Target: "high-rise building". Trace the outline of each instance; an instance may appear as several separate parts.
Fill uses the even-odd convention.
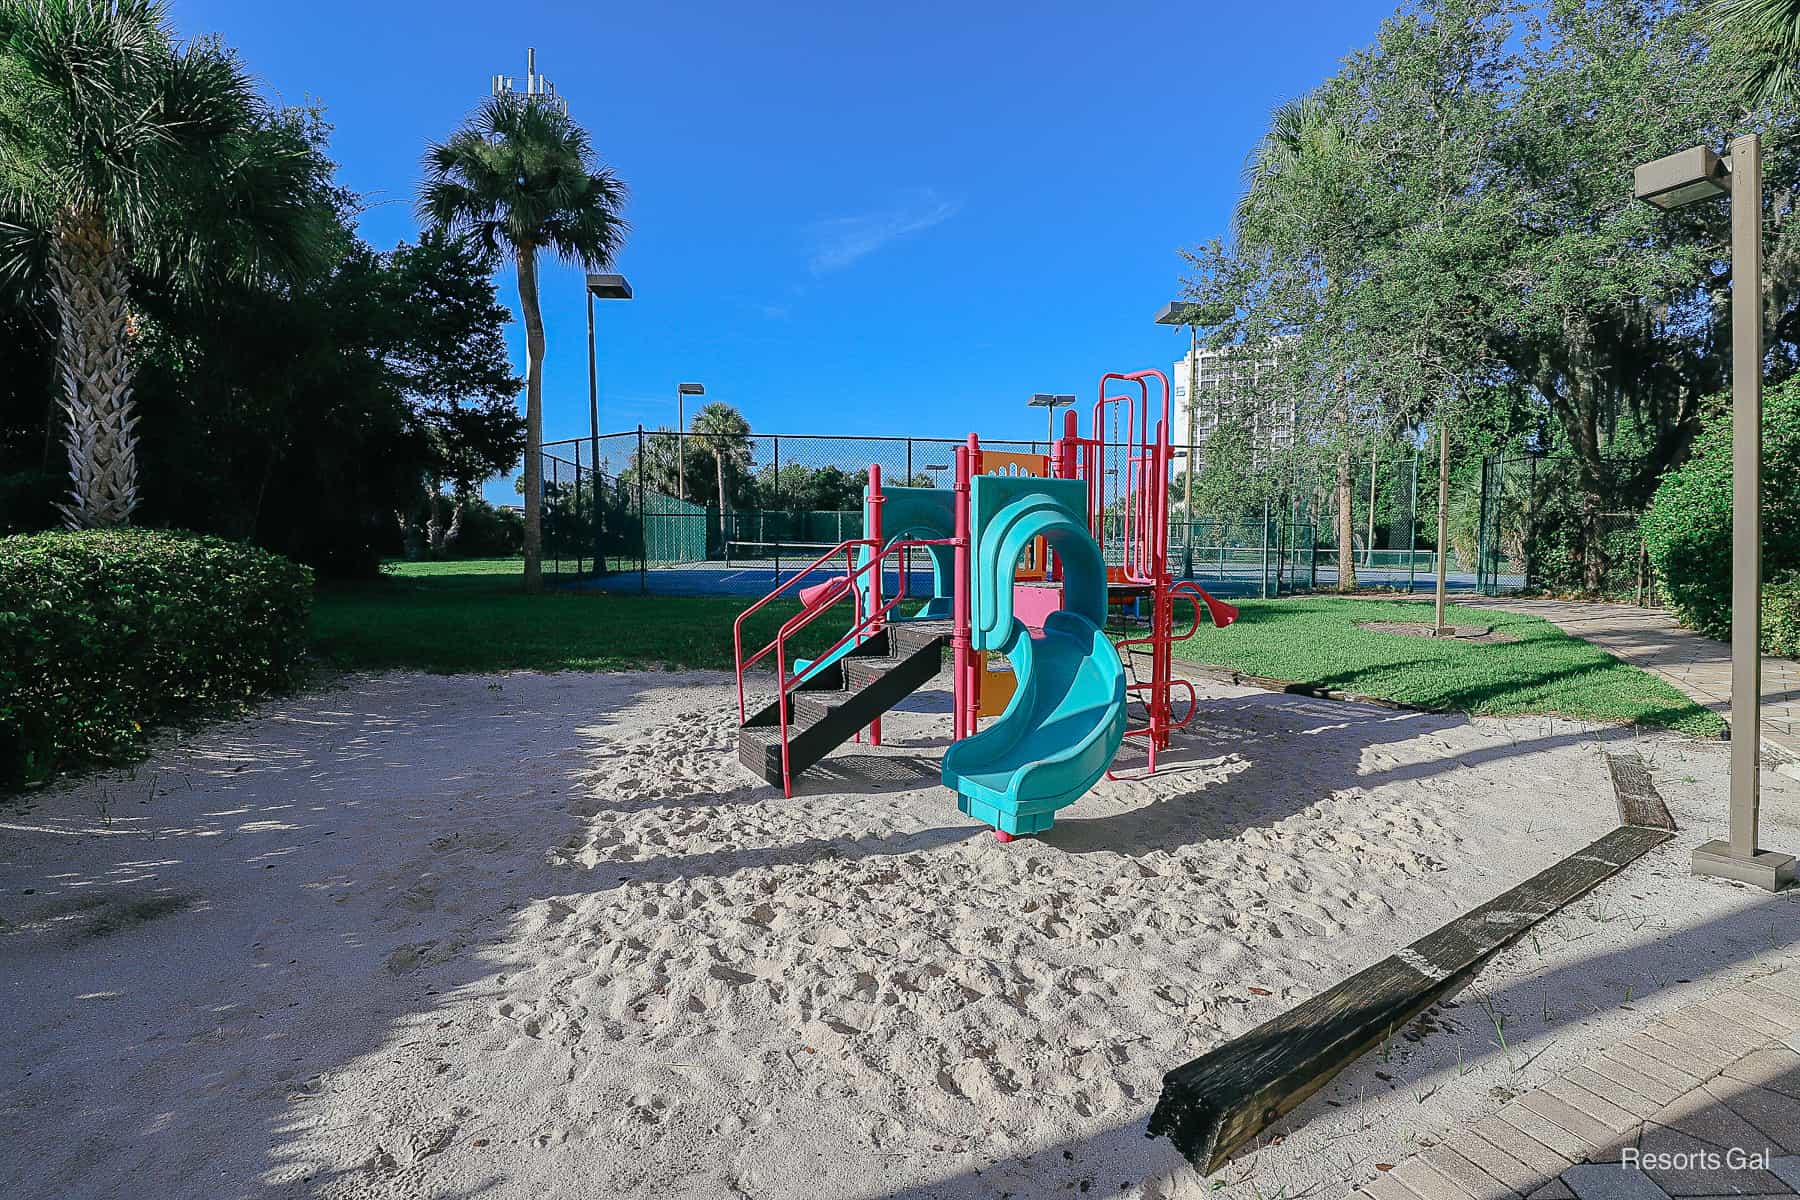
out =
[[[1293,444],[1297,421],[1297,406],[1288,390],[1280,385],[1277,374],[1285,339],[1275,338],[1258,344],[1198,350],[1197,365],[1192,354],[1174,363],[1170,375],[1173,395],[1174,427],[1168,432],[1172,446],[1184,449],[1188,442],[1188,415],[1191,407],[1194,415],[1193,439],[1197,453],[1203,448],[1227,411],[1249,418],[1253,446],[1259,449],[1278,448]],[[1190,382],[1197,376],[1197,395],[1189,396]]]

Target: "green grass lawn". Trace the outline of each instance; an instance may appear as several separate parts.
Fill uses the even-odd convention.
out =
[[[749,598],[615,595],[550,588],[541,596],[526,596],[521,589],[521,562],[505,559],[389,564],[381,579],[359,584],[322,584],[315,598],[312,632],[313,652],[336,666],[364,669],[410,669],[444,673],[512,670],[611,670],[648,667],[733,669],[732,624]],[[814,654],[830,645],[849,625],[847,604],[804,629],[789,653]],[[748,654],[772,639],[782,619],[800,610],[797,602],[777,602],[756,615],[746,627],[745,648]]]
[[[1312,597],[1240,602],[1241,619],[1221,631],[1204,624],[1192,640],[1175,645],[1177,657],[1258,676],[1353,692],[1429,709],[1490,715],[1552,713],[1593,720],[1660,726],[1699,736],[1717,736],[1724,722],[1667,683],[1535,617],[1462,607],[1452,609],[1453,624],[1486,626],[1515,637],[1517,642],[1487,644],[1406,636],[1360,628],[1364,622],[1431,623],[1429,604]]]
[[[1722,732],[1722,722],[1669,685],[1534,617],[1459,607],[1456,623],[1488,625],[1519,639],[1504,645],[1409,637],[1358,628],[1370,621],[1429,622],[1428,605],[1318,597],[1243,602],[1240,621],[1223,631],[1206,626],[1175,651],[1182,658],[1270,678],[1349,691],[1431,709],[1486,714],[1554,713],[1581,718],[1662,726],[1705,737]],[[322,659],[345,668],[422,670],[443,673],[512,670],[610,670],[655,667],[732,669],[731,625],[748,598],[615,595],[550,588],[540,597],[521,592],[519,560],[390,564],[382,578],[365,584],[320,586],[313,616],[313,647]],[[850,615],[842,605],[801,633],[792,653],[815,655],[842,634]],[[781,602],[758,614],[746,631],[746,650],[765,644],[798,603]]]

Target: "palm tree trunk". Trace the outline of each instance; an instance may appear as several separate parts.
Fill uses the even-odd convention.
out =
[[[524,587],[529,594],[542,590],[542,533],[541,516],[543,419],[542,412],[542,368],[545,350],[545,338],[539,302],[535,247],[528,244],[519,247],[516,252],[518,287],[526,332],[527,372],[526,438],[524,472]]]
[[[137,421],[131,397],[128,318],[128,281],[126,256],[97,220],[77,216],[64,219],[50,243],[49,260],[53,297],[59,316],[58,362],[63,382],[62,408],[68,420],[67,447],[71,478],[70,502],[57,505],[71,529],[125,526],[138,503],[135,428]]]

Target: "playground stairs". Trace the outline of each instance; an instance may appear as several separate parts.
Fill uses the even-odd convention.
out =
[[[950,620],[898,622],[869,638],[846,655],[816,671],[789,695],[789,770],[796,777],[935,677],[942,666],[942,650],[950,643]],[[779,704],[773,702],[751,715],[739,732],[739,762],[777,788],[783,784]]]

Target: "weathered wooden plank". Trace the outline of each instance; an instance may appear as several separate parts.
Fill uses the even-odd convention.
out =
[[[1464,986],[1495,951],[1514,941],[1545,916],[1573,901],[1672,836],[1670,830],[1628,825],[1615,830],[1522,883],[1312,999],[1165,1075],[1163,1092],[1149,1120],[1148,1135],[1165,1136],[1203,1173],[1210,1173],[1263,1128],[1301,1103],[1357,1058],[1383,1042],[1432,1005]]]
[[[1637,754],[1620,754],[1606,753],[1605,757],[1614,788],[1622,824],[1674,830],[1676,826],[1664,802],[1655,788],[1647,767]]]

